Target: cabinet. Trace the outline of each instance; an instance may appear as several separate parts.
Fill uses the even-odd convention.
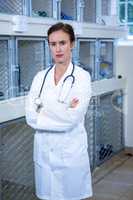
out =
[[[115,85],[114,79],[116,79],[115,72],[115,58],[114,54],[115,40],[126,35],[126,31],[117,26],[106,26],[106,24],[96,24],[98,15],[110,15],[110,0],[31,0],[0,0],[0,24],[3,28],[0,31],[0,113],[0,125],[3,126],[0,131],[0,150],[2,149],[1,165],[0,166],[2,172],[2,183],[1,190],[3,195],[1,200],[18,198],[20,200],[22,198],[34,200],[35,198],[33,194],[34,187],[32,155],[33,145],[33,130],[27,126],[24,119],[21,121],[14,119],[24,117],[25,96],[29,90],[33,78],[36,73],[52,64],[52,61],[48,46],[47,37],[47,30],[50,26],[58,21],[61,21],[72,24],[76,33],[76,40],[75,47],[72,52],[72,58],[73,62],[91,73],[92,85],[98,84],[98,89],[94,87],[95,94],[92,97],[85,118],[85,126],[87,131],[88,141],[88,151],[90,158],[90,162],[92,170],[124,147],[123,132],[124,117],[123,116],[123,105],[124,101],[123,94],[123,86]],[[17,29],[18,31],[13,30],[13,22],[12,17],[15,15],[25,15],[27,26],[26,30]],[[98,2],[100,6],[99,11],[97,7]],[[16,17],[20,23],[21,19]]]
[[[112,78],[114,75],[115,77],[114,70],[114,64],[113,60],[114,48],[113,40],[104,40],[94,39],[96,40],[86,39],[81,38],[79,39],[78,40],[77,50],[78,52],[78,64],[80,65],[91,74],[92,81],[107,78]]]

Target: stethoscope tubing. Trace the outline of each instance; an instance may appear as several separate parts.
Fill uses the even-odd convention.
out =
[[[45,74],[42,85],[41,84],[41,89],[40,90],[37,98],[35,99],[39,99],[41,96],[42,90],[43,88],[48,74],[53,67],[53,66],[49,68]],[[72,77],[72,81],[71,86],[72,87],[75,81],[75,78],[73,74],[75,69],[75,65],[73,63],[73,68],[71,74],[65,77],[64,81],[63,79],[63,85],[65,83],[68,78]]]

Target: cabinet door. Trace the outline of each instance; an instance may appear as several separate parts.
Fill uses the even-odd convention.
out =
[[[111,15],[111,2],[112,4],[111,0],[101,0],[101,14],[105,16],[106,15],[107,16]]]
[[[113,41],[109,41],[103,40],[104,41],[100,41],[99,48],[100,50],[99,55],[99,59],[98,70],[97,68],[98,72],[98,79],[108,78],[112,78],[114,75],[114,66],[113,51],[114,53],[113,46]]]
[[[95,97],[92,97],[89,104],[87,112],[85,118],[85,128],[87,132],[88,146],[88,151],[90,162],[91,169],[93,170],[95,166],[94,167],[95,162],[94,164],[95,158],[95,133],[94,135],[95,131]]]
[[[85,4],[83,17],[84,15],[83,20],[85,22],[91,22],[95,23],[96,21],[96,0],[84,0],[84,6]]]
[[[43,69],[47,66],[46,62],[46,58],[45,53],[46,53],[45,46],[46,48],[45,42],[46,41],[42,39],[42,40],[38,38],[39,39],[28,39],[22,38],[17,40],[17,54],[16,56],[18,60],[19,73],[18,74],[18,80],[19,94],[17,95],[24,95],[29,89],[31,85],[33,78],[37,72]]]
[[[61,8],[60,19],[67,20],[77,20],[77,0],[62,0],[61,3]]]
[[[90,73],[92,80],[96,79],[95,78],[95,66],[96,58],[95,60],[96,56],[96,49],[95,40],[79,39],[78,42],[78,53],[79,65]]]
[[[25,0],[0,0],[0,12],[3,13],[10,14],[21,15],[25,14],[26,10],[26,6],[28,5],[25,4]]]
[[[51,0],[31,0],[31,7],[30,5],[31,11],[31,16],[42,17],[53,17],[53,1]]]
[[[123,141],[124,141],[123,130],[123,94],[121,90],[117,90],[119,91],[115,91],[98,96],[95,111],[95,133],[94,131],[95,137],[95,156],[96,154],[95,161],[95,165],[99,165],[100,164],[111,157],[113,155],[122,150],[124,146]]]
[[[9,94],[9,89],[10,91],[9,84],[9,54],[8,43],[8,39],[0,38],[0,100],[3,100],[8,98]]]

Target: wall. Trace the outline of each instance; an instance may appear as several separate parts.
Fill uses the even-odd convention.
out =
[[[117,74],[121,74],[123,77],[127,79],[127,88],[125,92],[126,108],[124,115],[126,117],[125,120],[125,143],[127,147],[133,147],[133,44],[132,46],[122,45],[123,46],[119,45],[116,51],[116,64],[118,67],[116,71]]]

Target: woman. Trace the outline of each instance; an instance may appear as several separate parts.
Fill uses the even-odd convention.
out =
[[[74,45],[75,38],[72,26],[68,24],[58,23],[49,28],[48,33],[48,39],[49,45],[55,65],[51,68],[42,71],[37,74],[34,79],[28,96],[26,108],[26,115],[27,123],[37,131],[34,137],[34,155],[35,173],[36,193],[38,197],[43,200],[77,200],[93,196],[92,195],[91,177],[87,147],[87,135],[84,126],[84,118],[89,102],[91,96],[90,77],[89,73],[85,71],[81,68],[72,64],[71,61],[71,52]]]

